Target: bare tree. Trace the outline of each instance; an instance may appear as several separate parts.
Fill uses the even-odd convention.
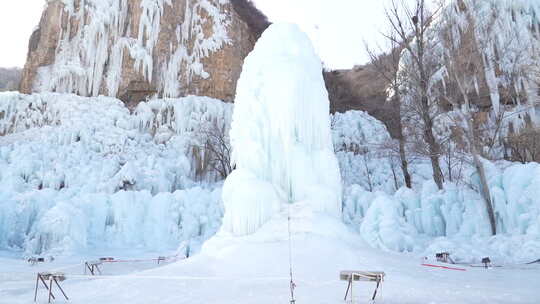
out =
[[[388,101],[397,112],[397,126],[398,153],[401,164],[401,169],[405,183],[407,188],[412,188],[412,179],[408,169],[409,163],[406,151],[406,140],[403,131],[401,112],[401,85],[402,87],[401,79],[398,75],[400,65],[402,48],[397,42],[395,32],[388,34],[390,45],[390,52],[387,54],[378,55],[373,49],[366,45],[366,49],[371,61],[379,75],[389,84]],[[391,169],[394,169],[393,164]]]
[[[457,1],[455,9],[465,17],[466,22],[456,19],[453,11],[445,15],[438,30],[443,49],[443,59],[448,81],[444,88],[443,97],[453,108],[450,117],[453,122],[454,127],[459,128],[465,140],[467,149],[472,158],[473,164],[478,175],[480,192],[485,205],[490,223],[492,235],[496,235],[496,220],[490,191],[482,158],[484,157],[480,126],[483,122],[482,115],[487,117],[478,104],[474,104],[473,100],[480,95],[479,83],[484,77],[485,70],[484,66],[485,56],[480,49],[488,47],[476,36],[479,31],[475,14],[476,7],[467,7],[463,1]],[[502,123],[503,113],[496,120],[498,125],[495,130],[499,130]],[[489,24],[482,29],[487,36],[485,31],[489,31],[493,28]],[[497,105],[496,113],[500,112]],[[495,139],[491,139],[493,146]]]
[[[225,179],[233,170],[230,159],[231,153],[231,148],[229,142],[228,132],[229,130],[227,125],[221,125],[215,122],[208,122],[201,126],[197,136],[199,142],[192,147],[194,153],[193,154],[199,157],[198,161],[199,165],[197,169],[197,175],[201,175],[207,172],[212,171],[217,173],[221,179]]]
[[[460,127],[467,142],[467,146],[472,157],[475,168],[479,177],[480,187],[480,192],[484,201],[489,218],[492,234],[496,235],[496,221],[489,187],[487,181],[486,174],[480,152],[482,147],[479,147],[480,140],[474,125],[474,113],[469,96],[475,91],[475,80],[479,72],[480,67],[478,63],[474,58],[479,58],[471,55],[477,51],[475,40],[471,37],[454,37],[452,29],[445,31],[447,35],[443,41],[445,49],[444,61],[448,77],[456,84],[456,88],[459,94],[456,98],[446,98],[453,106],[455,110],[452,113],[457,115],[455,125]],[[470,27],[463,35],[467,35],[473,31]],[[471,20],[470,26],[474,26],[474,21]],[[456,41],[461,41],[461,43],[456,43]]]
[[[468,1],[458,0],[442,15],[436,29],[441,45],[445,76],[440,87],[443,92],[439,95],[450,107],[448,117],[452,122],[454,128],[458,128],[465,142],[465,147],[471,158],[479,179],[479,190],[485,205],[493,236],[497,232],[496,217],[483,161],[492,151],[502,130],[506,124],[504,107],[513,104],[532,106],[533,102],[527,99],[534,95],[527,92],[534,68],[529,66],[531,49],[516,47],[520,41],[511,35],[506,35],[502,39],[496,29],[501,26],[498,22],[499,7],[487,7],[492,10],[489,14],[480,14],[485,4],[480,1]],[[529,143],[535,140],[536,135],[534,131],[522,136],[513,138],[513,143],[520,147],[531,150],[531,154],[536,154],[536,145]],[[488,70],[504,82],[489,81]],[[485,87],[489,88],[491,94],[481,94]],[[524,150],[519,148],[512,152],[523,155]],[[515,27],[506,25],[505,30],[513,31]],[[519,30],[514,33],[517,38],[520,34]],[[530,126],[527,122],[527,115],[524,115],[526,124]],[[495,100],[493,90],[497,90]]]
[[[441,149],[433,131],[434,121],[434,111],[436,104],[430,93],[430,87],[440,64],[434,57],[431,51],[434,47],[428,36],[431,22],[441,9],[440,5],[431,11],[427,6],[427,0],[416,0],[412,8],[403,0],[392,0],[390,8],[386,10],[386,18],[395,36],[391,35],[385,36],[392,42],[403,47],[409,60],[408,68],[401,71],[407,75],[402,75],[406,81],[405,85],[411,98],[411,106],[418,115],[422,125],[423,139],[427,146],[427,154],[431,162],[434,180],[439,189],[443,189],[444,179],[439,161]]]

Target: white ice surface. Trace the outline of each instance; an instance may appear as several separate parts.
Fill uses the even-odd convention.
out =
[[[340,212],[341,192],[341,178],[337,159],[334,153],[330,128],[329,101],[322,74],[322,65],[308,37],[294,24],[273,24],[263,34],[245,61],[238,85],[231,129],[232,160],[237,169],[226,179],[223,191],[225,212],[223,229],[238,235],[250,234],[271,218],[281,206],[307,200],[317,209],[337,216]]]
[[[204,145],[205,139],[196,131],[210,127],[229,128],[232,107],[219,101],[200,97],[159,100],[142,103],[132,115],[118,100],[111,98],[83,98],[72,95],[46,94],[28,96],[15,93],[1,93],[0,98],[0,132],[9,134],[0,138],[0,247],[25,251],[29,254],[45,250],[56,253],[73,254],[96,247],[152,247],[159,243],[174,248],[183,240],[192,239],[197,243],[211,236],[219,229],[223,213],[219,191],[214,189],[215,171],[197,175],[206,151],[191,148]],[[412,251],[417,255],[430,255],[439,251],[450,251],[457,260],[472,262],[488,256],[499,262],[523,262],[540,257],[540,201],[537,194],[539,164],[486,164],[497,213],[500,236],[490,238],[484,209],[478,193],[468,187],[447,184],[445,193],[438,193],[432,183],[425,181],[432,175],[421,162],[411,165],[416,190],[402,189],[395,194],[389,191],[393,186],[388,159],[375,153],[377,146],[389,136],[381,123],[361,112],[350,112],[333,116],[333,138],[344,179],[343,219],[359,233],[364,223],[363,236],[371,245],[389,250]],[[265,198],[268,203],[277,194],[263,182],[251,195],[254,200]],[[375,192],[368,192],[365,164],[372,169],[372,180]],[[370,206],[380,196],[386,197],[374,209],[366,220]],[[279,212],[278,203],[270,203],[269,208]],[[472,175],[465,179],[474,187],[475,179]],[[361,153],[371,154],[366,163]],[[245,209],[247,213],[270,212]],[[251,178],[235,174],[231,178]],[[255,226],[263,221],[254,218]],[[384,223],[390,223],[391,229],[385,228]],[[166,230],[167,236],[157,238]],[[115,193],[123,189],[131,192]],[[396,233],[383,233],[394,229]]]
[[[517,263],[535,260],[540,257],[540,198],[538,194],[540,170],[540,164],[532,163],[526,165],[505,163],[506,168],[486,161],[487,174],[497,221],[498,236],[491,236],[485,207],[478,190],[478,182],[473,170],[468,170],[469,175],[468,182],[474,189],[449,183],[445,184],[445,191],[439,191],[433,181],[424,181],[422,188],[414,190],[403,188],[392,195],[379,192],[370,192],[358,185],[349,186],[345,191],[344,210],[344,220],[357,230],[371,246],[385,250],[398,251],[412,251],[420,255],[431,256],[437,252],[450,252],[456,261],[477,262],[488,255],[492,260],[502,263]]]
[[[352,110],[344,113],[336,113],[331,116],[333,143],[340,166],[341,173],[344,185],[349,186],[353,184],[359,185],[366,189],[374,191],[379,190],[391,193],[395,192],[396,189],[391,167],[394,162],[395,170],[400,170],[396,163],[396,161],[383,152],[383,148],[390,143],[391,139],[390,135],[383,123],[365,112]],[[404,184],[398,173],[398,187]]]
[[[4,211],[0,215],[0,248],[25,249],[29,253],[45,250],[68,253],[105,243],[112,246],[124,246],[140,240],[143,247],[151,244],[149,238],[141,236],[142,226],[131,234],[112,227],[119,224],[117,217],[122,214],[126,221],[136,222],[148,217],[146,202],[154,201],[153,197],[164,191],[155,212],[186,205],[197,217],[207,212],[211,230],[217,230],[222,214],[219,197],[204,189],[184,191],[193,187],[213,188],[213,183],[221,178],[215,172],[204,168],[202,163],[208,152],[201,148],[208,142],[204,130],[219,128],[229,131],[232,114],[232,105],[208,98],[191,96],[186,98],[154,100],[140,104],[131,114],[118,99],[105,97],[87,98],[72,95],[48,93],[29,95],[13,93],[0,93],[0,134],[7,134],[0,138],[0,204]],[[344,114],[335,114],[333,135],[336,146],[356,147],[366,139],[385,139],[388,135],[382,124],[363,112],[352,112]],[[363,168],[362,157],[338,148],[337,153],[346,184],[358,183],[365,186],[365,173],[354,168]],[[112,203],[127,195],[113,195],[123,189],[137,192],[133,201],[138,206],[127,211],[129,204]],[[374,175],[378,181],[388,181],[385,162],[378,159],[371,159],[368,166],[384,173]],[[53,231],[44,224],[56,220],[63,225],[60,230]],[[261,186],[253,197],[262,197]],[[82,235],[75,235],[72,230],[85,231]],[[168,214],[173,219],[180,215],[173,212]],[[182,194],[169,195],[180,189]],[[40,236],[46,236],[45,242],[39,240]],[[124,236],[112,237],[116,232]],[[363,145],[369,150],[373,145]]]
[[[26,95],[3,92],[0,96],[0,134],[7,134],[0,137],[0,248],[23,249],[29,254],[47,252],[70,254],[97,247],[116,247],[176,248],[180,242],[190,240],[199,243],[213,235],[220,226],[223,213],[220,190],[215,172],[201,171],[201,161],[208,152],[203,148],[206,138],[197,131],[209,126],[228,128],[231,106],[220,101],[202,97],[190,97],[178,99],[155,100],[140,104],[133,115],[118,99],[104,97],[84,98],[72,95],[52,94]]]

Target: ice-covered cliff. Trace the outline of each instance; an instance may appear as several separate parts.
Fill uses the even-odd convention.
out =
[[[212,97],[227,101],[233,101],[236,84],[244,58],[251,50],[259,32],[248,25],[247,13],[243,11],[241,16],[229,0],[66,0],[48,0],[39,25],[30,39],[28,56],[20,88],[23,93],[50,91],[88,96],[104,95],[119,98],[126,102],[137,102],[149,96],[178,97],[192,94]]]
[[[465,91],[478,114],[475,118],[477,123],[487,130],[482,132],[489,133],[495,130],[505,136],[508,132],[517,131],[529,124],[538,124],[538,115],[536,111],[540,102],[539,88],[540,50],[540,2],[532,0],[457,0],[445,2],[448,4],[434,18],[425,39],[427,54],[424,59],[430,64],[427,70],[430,84],[428,95],[433,104],[438,104],[444,114],[449,110],[460,111],[457,107],[446,104],[444,100],[463,100],[454,74],[467,74],[459,77],[466,79],[461,86]],[[416,69],[409,52],[405,50],[402,62],[402,69],[405,78],[404,83],[414,82]],[[411,88],[404,96],[405,103],[416,94]],[[440,121],[436,124],[448,124],[448,121]],[[501,124],[502,128],[496,125]]]

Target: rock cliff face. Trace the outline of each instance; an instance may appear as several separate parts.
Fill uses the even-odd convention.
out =
[[[257,37],[268,22],[247,0],[49,0],[42,17],[39,26],[31,36],[27,61],[19,90],[24,93],[49,91],[90,96],[103,95],[117,97],[129,103],[136,103],[150,96],[169,97],[178,97],[192,94],[208,96],[227,101],[234,100],[236,83],[241,71],[243,60],[252,49]]]

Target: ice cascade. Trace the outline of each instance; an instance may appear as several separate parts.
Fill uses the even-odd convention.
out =
[[[307,204],[313,211],[339,215],[341,207],[341,178],[337,160],[334,153],[330,128],[329,101],[322,74],[322,65],[308,37],[294,24],[274,24],[265,32],[257,43],[254,50],[246,59],[238,85],[230,136],[233,150],[232,159],[237,168],[226,180],[223,190],[223,199],[225,210],[223,229],[235,235],[247,235],[256,231],[286,204],[300,202]]]

